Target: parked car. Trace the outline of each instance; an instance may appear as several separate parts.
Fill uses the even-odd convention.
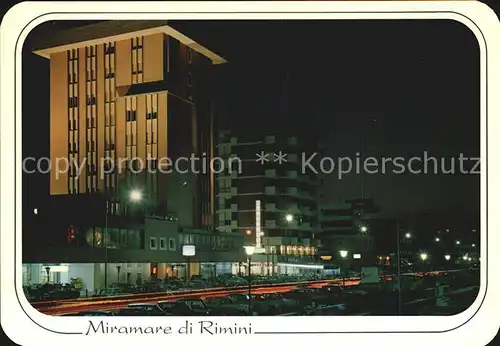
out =
[[[99,297],[111,297],[118,296],[129,295],[131,294],[119,288],[104,288],[106,289],[101,289],[97,295],[94,296]]]
[[[306,311],[306,315],[313,315],[328,316],[347,315],[351,314],[349,309],[348,308],[345,304],[338,304],[334,305],[329,305],[317,307]]]
[[[211,311],[211,315],[226,316],[239,316],[248,314],[248,304],[237,303],[230,299],[230,298],[226,296],[224,297],[208,297],[204,299],[205,304]]]
[[[210,314],[210,309],[205,305],[201,299],[180,299],[182,300],[170,301],[162,301],[158,302],[159,307],[166,313],[175,316],[205,316]]]
[[[166,314],[157,303],[135,303],[133,304],[129,304],[128,307],[130,308],[143,309],[149,317],[150,316],[162,316],[166,315]]]
[[[241,277],[234,276],[225,282],[225,286],[229,287],[242,286],[248,285],[248,281],[245,279]],[[254,283],[253,281],[252,283]]]
[[[148,312],[145,309],[137,307],[127,307],[120,309],[116,312],[115,316],[150,316]]]
[[[91,310],[87,311],[81,311],[75,314],[77,316],[114,316],[115,314],[115,312],[102,310]]]

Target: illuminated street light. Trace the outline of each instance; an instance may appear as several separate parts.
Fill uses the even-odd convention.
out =
[[[468,257],[467,260],[470,261],[473,259],[470,257]]]
[[[472,244],[472,247],[475,247],[475,244]]]
[[[421,253],[420,256],[420,257],[424,262],[427,258],[429,256],[425,253]]]
[[[344,261],[348,254],[348,251],[346,250],[340,250],[339,252],[342,259]],[[345,268],[343,271],[341,268],[341,272],[343,285],[345,288]]]
[[[142,192],[139,190],[132,190],[129,195],[130,201],[134,202],[138,202],[142,200]]]
[[[364,233],[368,231],[366,230],[368,230],[366,226],[364,226],[364,225],[360,227],[360,231]]]
[[[247,255],[248,256],[252,256],[255,252],[255,246],[244,246],[245,252]]]
[[[468,255],[464,255],[463,258],[463,260],[467,260],[468,259]]]
[[[288,214],[285,216],[285,220],[290,223],[291,222],[295,219],[294,218],[292,214]]]
[[[458,245],[460,245],[460,241],[457,240],[456,243]]]
[[[440,240],[439,236],[438,238],[437,236],[435,239],[436,242],[439,242]]]
[[[253,233],[252,232],[251,230],[246,230],[246,235],[249,236]]]
[[[447,261],[450,260],[451,256],[447,254],[447,255],[444,256]]]
[[[33,210],[33,214],[36,215],[38,215],[38,208],[34,208]]]
[[[103,244],[105,248],[105,253],[104,276],[104,288],[108,288],[108,266],[109,262],[108,257],[108,215],[109,211],[108,206],[106,203],[105,214],[105,220],[104,235]],[[128,197],[129,201],[133,203],[139,203],[142,199],[142,193],[139,189],[134,189],[129,192]]]
[[[244,246],[245,251],[247,255],[248,265],[248,296],[249,298],[248,303],[248,307],[249,315],[252,315],[252,306],[251,285],[251,257],[255,252],[255,246]]]
[[[409,239],[410,237],[411,239],[411,233],[407,232],[405,235],[405,238]]]

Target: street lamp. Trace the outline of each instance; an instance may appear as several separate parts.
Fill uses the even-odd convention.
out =
[[[436,242],[439,242],[440,240],[439,236],[438,238],[437,236],[435,239]]]
[[[449,261],[451,257],[451,256],[447,254],[447,255],[444,256],[446,261]]]
[[[138,202],[142,200],[142,192],[139,190],[135,189],[130,192],[129,197],[130,201],[134,202]]]
[[[420,256],[420,258],[423,260],[421,261],[425,261],[428,257],[429,256],[425,253],[421,253]]]
[[[347,257],[348,253],[348,251],[346,250],[340,250],[339,252],[342,259],[342,261]],[[341,272],[342,276],[343,286],[345,286],[345,276],[344,269],[343,271],[341,267]]]
[[[103,244],[105,248],[105,256],[104,277],[104,288],[108,288],[108,232],[108,222],[109,204],[106,200],[105,220],[105,224]],[[129,192],[128,198],[130,202],[135,203],[142,201],[142,193],[139,189],[134,189]]]
[[[292,214],[288,214],[285,216],[285,220],[290,223],[294,220],[294,216]]]
[[[367,227],[363,225],[363,226],[360,227],[360,231],[363,233],[366,233],[368,229],[367,228]]]
[[[255,251],[255,247],[253,246],[245,246],[244,248],[247,256],[248,266],[248,297],[249,295],[248,302],[248,306],[249,316],[253,315],[252,314],[252,306],[251,285],[251,256],[253,255]]]
[[[407,239],[410,239],[411,237],[411,233],[407,232],[405,235],[406,240]]]
[[[460,241],[457,240],[456,243],[458,245],[460,245]]]

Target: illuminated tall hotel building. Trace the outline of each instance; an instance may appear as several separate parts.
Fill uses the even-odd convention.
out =
[[[53,166],[50,172],[50,197],[45,205],[40,205],[32,221],[23,219],[23,283],[66,282],[72,277],[82,278],[84,290],[99,290],[111,282],[132,283],[139,279],[175,277],[231,272],[233,263],[243,259],[243,239],[232,234],[217,234],[214,225],[214,178],[212,170],[185,174],[189,163],[180,162],[182,173],[164,165],[185,157],[214,157],[215,95],[217,88],[216,65],[225,64],[226,60],[177,30],[168,21],[106,21],[74,28],[55,34],[44,43],[38,40],[34,53],[50,60],[50,158]],[[81,169],[55,170],[54,163],[60,160],[75,161]],[[187,265],[183,245],[195,245],[196,253]]]
[[[209,158],[213,155],[213,107],[211,97],[211,65],[226,63],[226,60],[176,30],[165,21],[110,21],[67,30],[49,47],[37,50],[36,54],[50,59],[50,151],[51,163],[63,157],[81,166],[81,173],[73,166],[66,172],[50,171],[50,195],[100,194],[107,196],[111,202],[109,206],[117,214],[126,209],[127,198],[113,199],[133,189],[140,188],[155,213],[174,212],[186,226],[207,227],[212,224],[213,206],[213,176],[209,173],[202,175],[150,174],[134,174],[147,166],[150,171],[165,169],[166,159],[173,160],[179,157],[202,156]]]

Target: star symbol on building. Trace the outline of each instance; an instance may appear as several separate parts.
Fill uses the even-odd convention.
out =
[[[287,161],[286,156],[287,158],[287,153],[283,153],[281,150],[277,153],[274,153],[274,162],[278,162],[278,164],[286,163]]]
[[[269,162],[269,157],[268,159],[269,154],[264,152],[265,151],[261,151],[261,152],[256,154],[257,157],[256,162],[262,164]]]

